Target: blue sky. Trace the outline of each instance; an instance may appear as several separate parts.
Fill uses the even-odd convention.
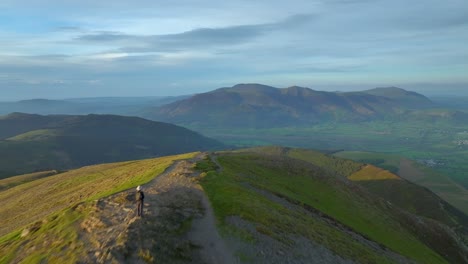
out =
[[[299,85],[318,90],[358,90],[382,86],[397,86],[427,94],[468,94],[468,0],[387,1],[383,0],[244,0],[222,1],[187,0],[157,1],[97,0],[66,1],[60,0],[1,0],[0,5],[0,101],[33,98],[54,98],[110,96],[176,95],[205,92],[216,88],[251,82],[283,87]]]

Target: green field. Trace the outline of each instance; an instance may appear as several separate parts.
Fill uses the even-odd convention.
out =
[[[328,151],[336,151],[340,150],[355,151],[379,152],[401,156],[428,164],[436,171],[446,175],[468,189],[468,124],[456,124],[444,122],[417,121],[413,122],[392,120],[390,121],[378,121],[355,124],[339,123],[328,123],[307,127],[296,127],[261,129],[241,129],[235,130],[209,129],[199,130],[206,135],[215,138],[229,144],[244,147],[259,145],[276,145],[316,149]],[[394,171],[390,164],[382,164],[387,168]]]

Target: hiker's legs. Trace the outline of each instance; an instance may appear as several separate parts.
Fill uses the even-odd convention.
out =
[[[137,216],[140,216],[140,213],[141,201],[137,201]]]
[[[143,199],[140,204],[140,216],[143,216],[143,211],[144,203]]]
[[[143,214],[143,203],[144,205],[143,201],[138,201],[137,206],[137,214],[138,216],[142,216]]]

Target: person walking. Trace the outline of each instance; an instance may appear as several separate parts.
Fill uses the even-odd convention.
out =
[[[137,190],[136,194],[137,206],[137,215],[140,217],[144,216],[143,215],[144,197],[144,193],[141,186],[139,186],[135,189]]]

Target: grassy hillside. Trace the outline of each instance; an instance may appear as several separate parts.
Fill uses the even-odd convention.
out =
[[[308,150],[277,147],[265,147],[216,153],[197,163],[196,169],[204,173],[199,177],[189,176],[188,181],[199,180],[213,207],[220,231],[238,259],[243,263],[255,263],[256,255],[274,249],[273,245],[281,245],[278,251],[289,250],[302,254],[301,247],[326,248],[343,259],[363,263],[399,263],[411,260],[421,263],[462,263],[468,261],[468,253],[450,227],[427,217],[419,211],[404,210],[395,201],[394,197],[372,191],[374,187],[364,186],[362,182],[387,182],[390,174],[374,167]],[[176,160],[194,157],[197,153],[91,166],[30,181],[0,191],[0,216],[2,223],[0,230],[0,263],[19,262],[23,263],[58,262],[79,262],[81,256],[85,255],[86,242],[78,233],[83,223],[100,223],[93,218],[96,200],[147,182],[162,172]],[[180,220],[184,208],[164,208],[166,213],[174,212],[170,217]],[[400,186],[387,185],[389,189],[402,190],[420,195],[413,188],[404,189]],[[156,222],[145,222],[148,228],[165,228]],[[152,256],[150,262],[157,261],[159,256],[143,252],[141,257]],[[433,200],[426,197],[427,209],[432,210]],[[23,178],[31,178],[30,174],[12,180],[17,183]],[[191,219],[185,223],[184,231],[190,229]],[[161,254],[165,250],[156,246]],[[109,238],[119,243],[119,238]],[[353,182],[347,178],[360,179]],[[177,229],[167,232],[182,232]],[[399,179],[391,181],[404,182]],[[143,243],[153,243],[149,240]]]
[[[222,169],[217,171],[208,169],[203,185],[211,200],[221,226],[228,234],[246,239],[253,235],[232,225],[228,219],[235,214],[255,227],[256,231],[287,243],[295,243],[289,240],[291,234],[301,235],[325,245],[338,254],[362,263],[375,263],[392,262],[388,258],[379,255],[371,249],[362,244],[357,243],[341,232],[326,225],[318,219],[308,218],[303,214],[284,206],[276,204],[262,194],[266,192],[273,196],[280,197],[300,206],[317,210],[344,225],[379,243],[397,253],[422,263],[442,263],[446,261],[441,256],[450,251],[452,260],[466,258],[466,254],[452,248],[454,241],[449,232],[435,234],[430,231],[415,230],[416,221],[423,221],[426,228],[436,230],[443,229],[439,224],[413,216],[387,204],[384,200],[368,192],[339,175],[345,167],[330,170],[316,164],[333,163],[336,159],[323,157],[317,162],[304,162],[304,160],[316,161],[304,152],[301,160],[289,158],[287,153],[276,154],[278,149],[264,148],[268,154],[262,153],[262,150],[253,152],[221,153],[217,159]],[[204,164],[200,167],[209,168],[210,164]],[[295,149],[293,155],[298,156]]]
[[[0,180],[0,191],[3,190],[8,189],[21,184],[32,181],[59,173],[59,172],[55,170],[50,170],[52,171],[46,171],[33,173],[22,175],[11,177],[4,179]]]
[[[462,226],[468,226],[468,214],[446,202],[451,200],[443,200],[435,194],[427,189],[418,185],[412,183],[387,170],[367,164],[354,162],[350,160],[339,158],[335,156],[344,153],[354,153],[352,152],[341,152],[332,156],[314,151],[302,149],[288,149],[283,153],[288,156],[307,161],[335,174],[346,178],[365,188],[372,193],[401,208],[412,213],[433,219],[458,229]],[[374,161],[380,166],[392,168],[397,156],[388,155],[387,164],[377,155],[371,155],[369,152],[369,156],[363,156],[367,158],[359,161],[363,162]],[[467,230],[463,231],[463,227],[461,227],[462,232],[468,234]]]
[[[446,201],[468,215],[468,190],[455,182],[450,178],[443,174],[437,172],[433,169],[424,165],[397,155],[371,152],[349,151],[344,151],[333,154],[336,156],[355,160],[361,162],[369,163],[387,169],[405,179],[409,181],[425,187],[444,199]],[[400,193],[404,196],[404,192]]]
[[[5,128],[4,136],[9,135],[4,140],[0,140],[0,155],[5,158],[0,159],[0,178],[25,173],[44,170],[57,169],[63,170],[93,164],[154,157],[183,153],[194,151],[221,148],[222,144],[216,141],[184,128],[170,124],[151,121],[139,118],[106,115],[70,116],[45,116],[21,114],[12,114],[0,120],[0,129]]]
[[[90,203],[94,200],[103,197],[146,183],[162,172],[176,160],[193,157],[196,153],[191,153],[175,156],[170,156],[153,159],[106,164],[91,166],[44,178],[25,183],[0,192],[0,216],[2,223],[0,230],[0,263],[7,263],[18,256],[25,263],[37,263],[47,255],[50,262],[68,263],[78,261],[77,256],[85,253],[81,252],[84,241],[79,240],[75,226],[77,221],[84,218],[88,212],[69,209],[81,203]],[[64,250],[65,246],[69,250]]]

